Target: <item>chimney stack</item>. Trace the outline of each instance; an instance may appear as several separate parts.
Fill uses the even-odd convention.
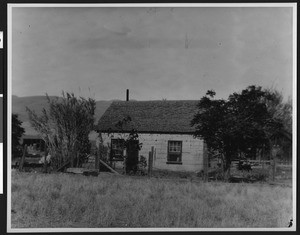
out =
[[[129,101],[129,89],[127,89],[126,92],[126,101]]]

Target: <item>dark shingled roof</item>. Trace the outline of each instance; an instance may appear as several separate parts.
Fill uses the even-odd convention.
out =
[[[98,123],[98,131],[103,132],[128,132],[135,128],[141,133],[193,133],[195,129],[189,125],[194,115],[197,111],[197,105],[199,101],[193,100],[175,100],[169,101],[161,100],[159,101],[114,101],[109,107],[100,119]],[[116,124],[128,116],[131,118],[131,122],[123,126],[122,130],[116,127]]]

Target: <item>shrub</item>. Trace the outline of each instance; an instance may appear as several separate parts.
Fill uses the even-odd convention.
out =
[[[267,169],[252,169],[254,170],[247,172],[249,171],[241,171],[241,177],[245,179],[245,181],[249,182],[266,181],[268,179],[269,175],[269,170]]]
[[[138,167],[137,174],[142,175],[146,175],[147,169],[147,162],[146,158],[142,155],[141,155],[138,162]]]

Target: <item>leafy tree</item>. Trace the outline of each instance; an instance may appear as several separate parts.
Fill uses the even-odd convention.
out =
[[[274,100],[273,98],[272,102],[268,102],[267,105],[269,111],[272,115],[274,117],[282,121],[283,127],[281,132],[276,135],[271,136],[270,138],[273,145],[277,145],[280,149],[281,156],[286,156],[281,160],[291,160],[292,154],[292,110],[293,112],[292,105],[292,98],[291,100],[290,96],[286,102],[283,100],[283,94],[273,89],[269,89],[269,93],[270,91],[274,96]]]
[[[72,167],[80,165],[82,159],[90,150],[90,144],[88,138],[90,132],[94,126],[94,117],[96,104],[94,99],[77,98],[73,93],[63,93],[61,98],[51,99],[47,94],[47,98],[49,107],[42,110],[42,114],[39,116],[32,110],[27,107],[27,110],[31,124],[44,140],[49,151],[52,157],[52,164],[57,168],[69,160]]]
[[[213,99],[216,93],[213,91],[208,91],[204,97],[200,101],[198,105],[198,112],[191,121],[191,125],[196,127],[195,137],[200,137],[204,139],[210,151],[216,151],[221,154],[223,162],[223,168],[225,179],[229,177],[231,161],[243,154],[249,157],[255,155],[257,150],[263,148],[270,148],[271,144],[270,140],[272,136],[276,136],[283,127],[282,120],[269,110],[267,104],[272,103],[276,96],[268,91],[256,86],[251,86],[239,93],[234,93],[229,96],[227,100],[221,99]]]
[[[272,116],[277,118],[278,119],[282,120],[284,132],[285,131],[289,133],[292,133],[292,100],[289,96],[288,101],[284,102],[282,93],[274,89],[269,89],[268,92],[272,94],[273,94],[274,99],[271,99],[273,100],[267,102],[267,107]]]
[[[12,114],[12,156],[13,158],[18,157],[22,155],[22,148],[20,144],[20,139],[25,132],[24,128],[21,126],[22,122],[18,119],[18,115],[16,114]]]

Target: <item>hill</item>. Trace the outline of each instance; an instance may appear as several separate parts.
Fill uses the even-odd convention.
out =
[[[41,113],[43,108],[48,106],[47,101],[47,100],[45,96],[32,96],[24,97],[12,96],[12,112],[16,114],[18,114],[20,120],[23,122],[22,125],[25,129],[27,135],[35,135],[36,133],[34,129],[30,126],[28,115],[26,111],[26,107],[30,108],[30,109],[35,111],[37,113]],[[111,101],[96,101],[95,122],[97,123],[100,118],[112,102],[114,100],[109,100]],[[50,96],[50,98],[57,98],[54,96]]]

